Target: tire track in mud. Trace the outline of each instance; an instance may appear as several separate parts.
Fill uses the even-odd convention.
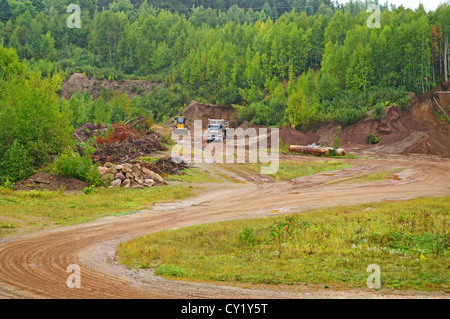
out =
[[[320,183],[314,182],[314,175],[287,182],[233,184],[225,183],[217,190],[209,190],[196,198],[174,206],[162,205],[132,215],[104,218],[92,223],[66,227],[6,240],[0,243],[0,296],[7,298],[200,298],[300,298],[397,297],[422,297],[437,295],[417,292],[377,292],[361,290],[324,290],[301,287],[286,289],[264,286],[245,288],[207,283],[172,281],[149,275],[143,280],[137,272],[127,270],[108,261],[114,254],[115,245],[119,242],[152,232],[203,223],[240,218],[248,218],[272,215],[274,210],[295,212],[313,208],[360,203],[390,199],[402,199],[423,196],[441,196],[450,194],[449,161],[436,161],[400,159],[388,160],[359,160],[346,160],[362,168],[344,170],[331,174],[320,176]],[[364,171],[381,171],[402,166],[401,179],[359,184],[333,182],[340,178]],[[72,264],[78,264],[81,268],[81,288],[67,288],[66,281],[69,275],[66,268]]]

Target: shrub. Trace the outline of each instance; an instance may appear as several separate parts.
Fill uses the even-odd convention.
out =
[[[379,103],[383,103],[385,101],[390,101],[389,104],[396,105],[403,109],[407,108],[409,104],[411,99],[408,95],[408,91],[403,87],[395,88],[390,88],[381,87],[373,89],[369,96],[369,105],[375,105]]]
[[[385,113],[386,108],[389,103],[390,102],[386,102],[382,103],[378,103],[374,106],[372,111],[371,113],[371,117],[376,120],[379,120]]]
[[[278,250],[278,257],[281,258],[282,252],[283,243],[289,239],[293,234],[298,226],[303,226],[307,224],[298,220],[297,216],[293,215],[289,215],[284,217],[283,219],[278,219],[270,226],[269,231],[269,239],[275,242]]]
[[[243,228],[243,229],[238,235],[238,240],[241,245],[251,245],[257,242],[256,238],[253,233],[253,227],[249,227],[247,226]]]
[[[98,172],[97,167],[93,162],[91,156],[93,152],[93,148],[91,147],[86,149],[85,150],[85,154],[82,156],[75,154],[69,149],[65,150],[52,164],[51,169],[52,174],[78,179],[86,182],[95,187],[103,184],[100,173]]]
[[[90,195],[95,193],[96,191],[97,190],[93,187],[87,187],[85,188],[84,189],[84,194],[86,195]]]
[[[346,106],[336,110],[335,111],[333,115],[335,120],[341,125],[345,127],[355,123],[360,120],[364,118],[366,114],[366,109],[365,107],[360,109],[356,108],[353,108]]]
[[[1,160],[0,165],[0,182],[5,183],[8,181],[13,182],[24,179],[30,176],[33,172],[33,168],[31,165],[31,161],[29,157],[26,149],[15,139],[12,145],[6,152]]]
[[[187,97],[180,93],[175,90],[170,89],[165,87],[156,87],[150,92],[142,95],[133,99],[133,105],[137,108],[143,109],[147,111],[152,114],[152,118],[157,122],[162,122],[164,117],[169,118],[179,114],[183,107],[188,101]]]
[[[336,132],[335,135],[333,142],[333,145],[332,146],[334,150],[338,149],[340,148],[342,144],[342,140],[339,137],[339,133]]]
[[[376,144],[380,141],[380,137],[375,133],[374,132],[370,132],[367,137],[366,140],[367,143],[370,144]]]
[[[58,90],[60,77],[55,75],[51,78],[42,78],[40,73],[28,70],[22,64],[24,72],[10,74],[9,70],[10,62],[6,59],[7,65],[6,81],[1,80],[0,100],[0,135],[0,160],[4,161],[5,154],[12,146],[15,140],[26,149],[27,164],[29,159],[34,166],[39,166],[47,162],[50,156],[58,153],[73,142],[73,129],[70,124],[68,115],[60,110],[59,98],[56,92]],[[0,47],[0,57],[4,50]],[[9,73],[12,77],[8,80]],[[9,164],[15,164],[11,160]],[[23,160],[19,164],[23,166]],[[0,61],[0,70],[2,66]]]
[[[9,178],[6,178],[6,179],[3,184],[4,185],[0,187],[0,190],[4,190],[13,191],[14,189],[14,183],[9,180]]]

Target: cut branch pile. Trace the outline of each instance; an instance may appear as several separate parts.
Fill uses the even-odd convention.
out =
[[[100,162],[102,163],[109,162],[118,164],[125,163],[131,160],[148,155],[157,151],[164,151],[168,149],[157,140],[161,138],[155,134],[150,134],[142,137],[136,130],[127,125],[113,124],[114,131],[106,138],[97,138],[97,144],[104,144],[92,154],[93,162]]]

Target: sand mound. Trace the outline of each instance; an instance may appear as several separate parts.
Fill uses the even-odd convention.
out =
[[[318,143],[320,138],[320,134],[311,132],[312,133],[304,133],[295,129],[291,127],[284,127],[286,128],[281,128],[279,132],[282,143],[288,145],[304,145],[306,146],[313,143]]]
[[[106,89],[111,91],[115,91],[127,93],[131,98],[139,94],[147,93],[152,91],[154,87],[165,85],[161,82],[153,82],[145,80],[132,80],[128,81],[106,80],[107,79],[100,80],[92,78],[90,79],[82,73],[73,73],[70,77],[61,87],[61,96],[68,99],[76,92],[82,93],[86,90],[96,100],[100,95],[101,90]]]
[[[93,81],[89,80],[84,74],[80,73],[75,73],[70,76],[70,77],[61,87],[61,96],[65,97],[66,99],[70,99],[70,98],[75,92],[79,92],[82,93],[85,89],[91,85]]]
[[[192,120],[202,120],[203,129],[208,123],[208,118],[215,119],[224,119],[230,121],[230,127],[232,127],[236,122],[235,116],[238,112],[231,106],[225,106],[205,104],[200,103],[196,101],[192,101],[183,111],[183,115]],[[193,126],[193,123],[190,125]]]
[[[39,172],[20,183],[16,186],[18,190],[43,190],[56,191],[63,190],[66,192],[81,192],[90,185],[86,182],[75,179],[59,176],[54,176],[43,172]]]
[[[438,93],[448,89],[448,83],[436,88],[428,94],[423,96],[417,96],[411,93],[411,103],[405,111],[396,106],[389,106],[386,110],[385,115],[378,120],[368,117],[341,130],[337,124],[328,124],[316,130],[311,130],[305,133],[300,132],[290,128],[282,128],[281,140],[286,144],[295,145],[307,145],[314,142],[320,145],[331,146],[337,132],[342,144],[342,148],[353,151],[366,150],[370,152],[392,154],[420,154],[437,155],[450,158],[450,124],[445,121],[445,116],[441,108],[450,115],[450,109],[446,106],[450,105],[450,94]],[[369,133],[376,133],[381,141],[375,145],[367,144],[366,139]]]

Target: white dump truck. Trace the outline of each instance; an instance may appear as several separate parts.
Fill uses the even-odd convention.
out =
[[[207,126],[207,141],[210,142],[214,141],[219,142],[223,141],[226,137],[228,127],[230,122],[223,119],[209,119],[208,118],[209,122]]]

